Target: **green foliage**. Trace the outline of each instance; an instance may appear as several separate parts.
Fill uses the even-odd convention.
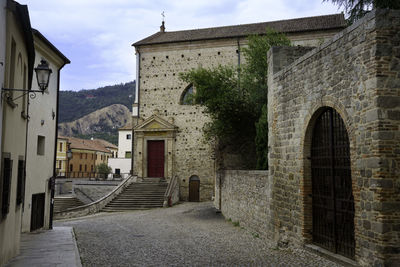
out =
[[[106,163],[101,163],[95,167],[95,171],[98,173],[103,174],[106,176],[111,173],[112,169],[113,168],[109,167]]]
[[[344,7],[345,11],[348,16],[348,20],[350,24],[357,20],[361,18],[366,14],[373,8],[381,8],[400,9],[400,0],[323,0],[326,1],[330,1],[335,4],[336,4],[340,7]]]
[[[267,106],[265,103],[262,108],[261,116],[256,124],[256,139],[255,137],[256,147],[257,161],[256,168],[262,170],[268,169],[268,111]]]
[[[260,115],[262,107],[267,102],[268,82],[268,66],[267,53],[270,48],[274,46],[290,46],[290,41],[286,36],[271,29],[267,29],[266,35],[262,36],[256,35],[252,35],[248,37],[248,47],[241,48],[246,62],[242,67],[241,74],[241,87],[247,91],[249,95],[249,103],[253,106],[257,119]]]
[[[257,233],[252,233],[252,236],[255,238],[259,238],[259,234]]]
[[[231,223],[234,225],[232,226],[239,227],[240,225],[239,221],[235,221]]]
[[[205,106],[205,111],[211,118],[211,122],[205,125],[204,131],[206,139],[214,139],[221,143],[238,145],[248,142],[258,145],[260,166],[259,168],[267,169],[266,153],[267,155],[267,137],[266,133],[268,128],[266,120],[266,114],[262,122],[258,122],[259,128],[258,132],[261,136],[256,137],[256,122],[260,119],[262,108],[267,102],[267,94],[268,90],[267,81],[268,68],[267,53],[271,46],[287,46],[291,43],[285,36],[270,29],[267,29],[266,35],[259,36],[253,35],[248,38],[248,47],[242,48],[243,55],[245,59],[245,63],[240,68],[232,66],[219,66],[212,69],[198,68],[185,73],[180,74],[181,79],[186,82],[194,84],[195,92],[193,98],[195,103]]]
[[[133,101],[135,96],[135,82],[128,82],[128,83],[109,86],[91,90],[71,91],[60,91],[59,100],[59,123],[68,122],[73,121],[99,109],[115,104],[123,104],[131,110]]]
[[[205,125],[204,131],[206,139],[211,139],[216,138],[227,141],[232,140],[236,137],[251,134],[252,128],[252,123],[255,119],[253,109],[245,99],[245,95],[240,90],[238,86],[238,79],[237,72],[233,67],[219,66],[214,69],[207,69],[201,68],[181,74],[181,78],[185,81],[194,85],[196,91],[193,96],[194,102],[205,106],[205,112],[211,117],[212,121]]]

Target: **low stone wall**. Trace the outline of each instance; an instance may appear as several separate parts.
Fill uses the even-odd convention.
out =
[[[268,171],[242,170],[223,170],[218,172],[217,171],[216,185],[215,189],[216,193],[214,202],[216,208],[220,209],[226,219],[230,219],[234,222],[239,222],[240,225],[262,236],[267,236],[270,232],[270,225],[271,217],[270,213],[271,195],[271,183]]]
[[[65,210],[61,212],[57,212],[53,215],[55,220],[59,219],[63,219],[74,218],[94,214],[100,211],[121,192],[129,185],[133,182],[135,182],[137,178],[136,176],[131,176],[125,180],[119,185],[111,192],[102,198],[92,203],[82,206]]]
[[[90,181],[88,182],[80,182],[73,185],[73,192],[76,197],[84,203],[87,204],[94,202],[102,198],[115,189],[121,182],[121,181],[100,181],[92,182],[94,181]]]

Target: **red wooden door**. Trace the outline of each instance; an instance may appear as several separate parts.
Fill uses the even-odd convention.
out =
[[[164,177],[164,141],[162,140],[151,140],[147,141],[147,154],[148,158],[147,171],[148,177]]]

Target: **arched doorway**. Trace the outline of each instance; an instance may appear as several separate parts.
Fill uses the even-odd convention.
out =
[[[199,202],[200,200],[199,192],[200,188],[200,180],[198,176],[194,175],[192,175],[189,180],[189,201],[192,202]]]
[[[350,161],[350,151],[348,134],[343,121],[339,114],[332,108],[326,108],[323,112],[316,120],[312,135],[311,158],[312,194],[312,235],[313,243],[327,249],[332,252],[343,255],[350,258],[354,258],[355,245],[354,232],[354,201],[352,189],[352,185]]]

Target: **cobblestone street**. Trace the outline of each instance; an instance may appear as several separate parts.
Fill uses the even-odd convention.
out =
[[[178,205],[172,208],[120,213],[103,213],[91,217],[56,223],[56,226],[72,226],[75,232],[83,266],[234,266],[252,266],[341,266],[316,255],[300,249],[281,249],[243,228],[223,218],[222,214],[216,214],[211,202],[202,203],[186,203]]]

